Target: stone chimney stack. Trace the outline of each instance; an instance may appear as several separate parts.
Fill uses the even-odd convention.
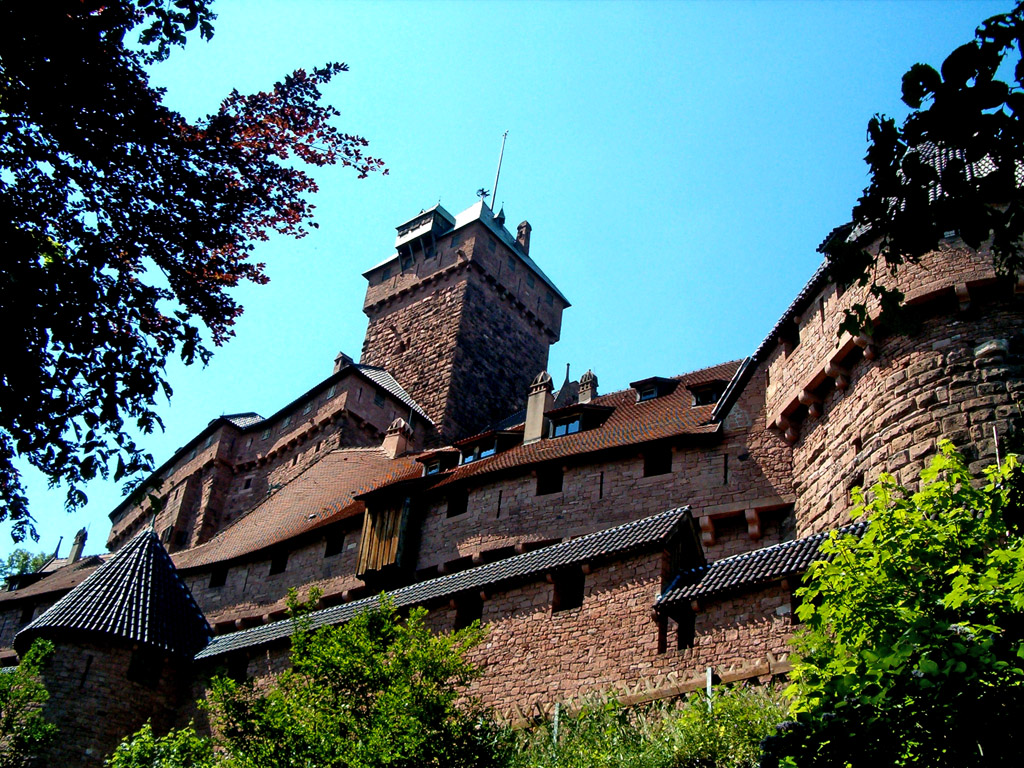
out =
[[[87,532],[85,528],[81,528],[75,535],[68,559],[68,563],[74,563],[81,559],[82,554],[87,538]]]
[[[554,403],[552,378],[546,371],[538,374],[531,385],[527,403],[524,436],[524,444],[536,442],[544,435],[545,427],[544,413],[552,408]]]
[[[353,359],[343,352],[339,352],[334,361],[334,366],[333,373],[337,373],[345,367],[353,363]]]
[[[590,403],[598,394],[598,377],[589,369],[581,378],[579,383],[580,387],[579,391],[578,402],[582,404]]]
[[[529,255],[530,243],[530,239],[532,228],[528,221],[524,221],[519,224],[517,231],[517,241],[525,254]]]
[[[392,459],[405,455],[409,450],[409,445],[414,431],[404,419],[398,418],[392,422],[387,431],[382,445],[382,449],[387,456]]]

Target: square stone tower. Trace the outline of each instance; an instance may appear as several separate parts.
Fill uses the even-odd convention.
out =
[[[399,226],[394,255],[363,274],[369,282],[363,309],[369,320],[360,363],[385,368],[424,409],[438,427],[437,439],[448,441],[474,434],[523,407],[532,378],[547,367],[549,346],[559,339],[562,312],[570,303],[529,256],[531,226],[524,220],[515,237],[505,229],[503,211],[495,216],[483,201],[454,217],[438,204]]]

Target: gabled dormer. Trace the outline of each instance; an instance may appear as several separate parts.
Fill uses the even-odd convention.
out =
[[[655,376],[639,380],[631,383],[630,387],[636,391],[637,402],[643,402],[656,399],[672,393],[675,390],[679,383],[678,379],[659,377]]]

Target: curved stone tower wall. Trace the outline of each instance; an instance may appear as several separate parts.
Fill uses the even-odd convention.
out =
[[[850,491],[855,485],[869,486],[884,472],[893,473],[903,485],[910,485],[934,453],[940,438],[949,438],[978,469],[995,460],[998,439],[1001,454],[1015,446],[1024,382],[1024,304],[1011,281],[997,277],[987,256],[953,243],[903,271],[898,282],[912,307],[917,326],[907,333],[895,333],[880,325],[870,337],[838,336],[843,310],[864,294],[859,289],[841,293],[831,285],[809,298],[791,328],[782,328],[779,341],[755,375],[767,376],[766,420],[792,444],[796,526],[799,536],[849,523]]]

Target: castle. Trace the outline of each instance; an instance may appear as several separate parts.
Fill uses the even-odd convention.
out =
[[[214,669],[240,677],[271,675],[288,664],[287,591],[315,586],[323,592],[313,624],[341,623],[388,591],[399,606],[423,605],[439,632],[480,620],[488,627],[487,641],[473,652],[485,671],[472,692],[515,721],[548,711],[554,703],[613,690],[632,703],[676,695],[702,686],[709,668],[725,681],[768,678],[786,672],[796,587],[826,532],[848,524],[849,490],[890,472],[909,485],[945,436],[980,466],[995,458],[999,441],[1012,436],[1024,389],[1022,285],[996,275],[990,258],[951,236],[935,252],[890,279],[916,308],[921,327],[913,334],[838,335],[843,309],[864,298],[863,288],[834,286],[819,269],[750,357],[673,377],[646,370],[626,390],[603,393],[595,371],[559,385],[544,371],[568,301],[531,257],[531,226],[524,221],[514,233],[481,201],[456,216],[436,205],[399,226],[393,255],[365,272],[368,326],[360,361],[339,353],[330,376],[268,417],[246,412],[217,418],[155,471],[143,491],[111,512],[110,555],[83,559],[78,541],[70,556],[0,594],[0,659],[9,665],[38,636],[58,646],[45,675],[52,697],[47,707],[63,733],[50,763],[97,766],[119,738],[151,718],[158,729],[186,721]]]

